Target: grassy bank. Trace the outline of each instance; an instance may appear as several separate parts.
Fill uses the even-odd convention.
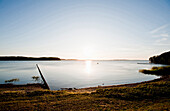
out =
[[[169,76],[170,74],[170,66],[166,66],[162,67],[152,67],[152,68],[148,70],[144,69],[138,71],[141,72],[145,74],[150,74],[162,76]]]
[[[24,90],[20,91],[1,91],[0,94],[0,110],[61,110],[90,110],[88,111],[95,110],[142,110],[161,110],[169,110],[170,108],[170,82],[168,81],[158,81],[160,82],[155,82],[146,84],[142,84],[135,87],[134,88],[130,87],[124,87],[105,89],[99,89],[95,92],[91,93],[83,93],[83,94],[64,91],[52,91],[44,90],[32,91],[28,92]]]

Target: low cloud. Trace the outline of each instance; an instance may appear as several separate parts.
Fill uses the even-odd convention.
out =
[[[165,37],[169,37],[169,35],[167,34],[160,34],[160,36]]]
[[[159,42],[165,41],[168,39],[166,38],[163,38],[156,40],[156,43],[161,43]]]
[[[154,43],[154,45],[161,46],[170,46],[170,44],[168,43]]]
[[[169,24],[164,24],[166,25],[163,25],[157,28],[152,30],[152,31],[149,32],[152,34],[154,34],[161,30],[166,28]]]
[[[151,31],[150,32],[151,36],[158,39],[155,40],[154,38],[155,43],[154,41],[154,45],[159,45],[164,46],[162,45],[167,46],[168,45],[169,47],[170,43],[169,45],[170,40],[169,42],[170,33],[169,30],[170,32],[169,28],[170,30],[169,24],[164,24],[166,25],[163,25]]]
[[[152,37],[157,37],[155,38],[160,37],[170,37],[170,35],[167,33],[162,33],[164,34],[152,35]]]

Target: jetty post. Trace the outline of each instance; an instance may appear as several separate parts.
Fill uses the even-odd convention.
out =
[[[45,89],[51,90],[50,89],[42,73],[41,72],[40,68],[39,67],[37,63],[36,66],[37,67],[41,77],[44,83],[44,85]]]

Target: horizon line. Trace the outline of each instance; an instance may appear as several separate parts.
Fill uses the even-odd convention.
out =
[[[149,60],[147,59],[135,59],[137,58],[133,59],[123,58],[119,58],[105,59],[95,59],[81,58],[62,58],[55,56],[32,56],[18,55],[0,55],[0,57],[30,57],[34,58],[47,57],[53,57],[60,58],[62,60],[72,60],[85,61],[91,61],[104,60],[111,60],[115,61],[118,60],[116,61],[130,60]]]

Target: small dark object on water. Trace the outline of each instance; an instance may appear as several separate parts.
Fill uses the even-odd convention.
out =
[[[78,89],[74,87],[73,89],[75,90]]]
[[[75,88],[61,88],[61,90],[76,90],[78,88],[73,87]]]
[[[72,90],[72,88],[68,88],[68,90]]]
[[[151,64],[149,63],[136,63],[139,64]]]
[[[104,83],[101,84],[104,85]]]
[[[32,79],[35,81],[39,81],[40,77],[39,79],[39,76],[32,76]]]

